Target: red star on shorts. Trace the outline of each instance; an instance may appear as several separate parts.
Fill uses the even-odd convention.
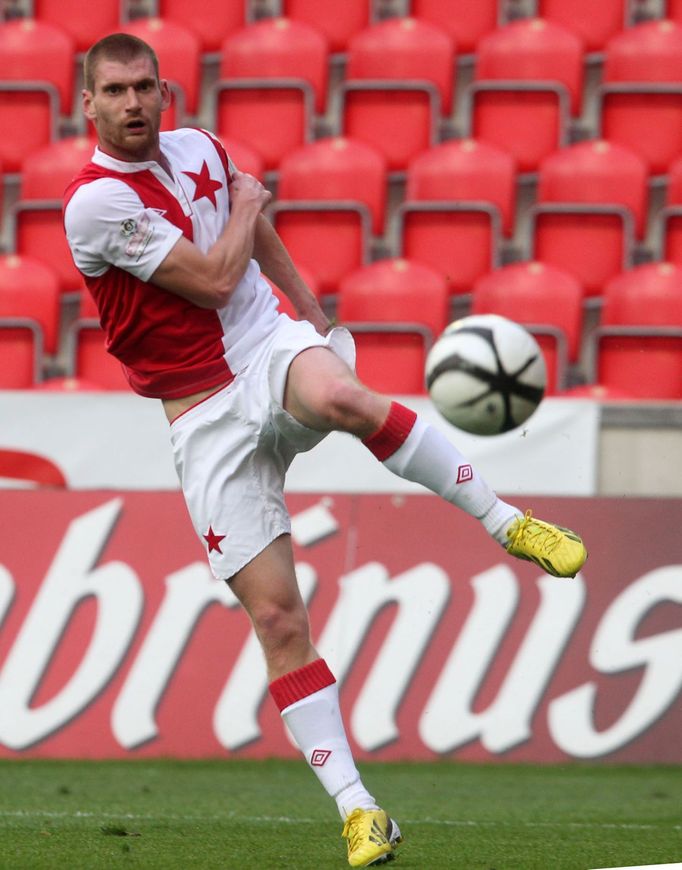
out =
[[[220,542],[227,536],[217,534],[212,530],[212,526],[209,526],[208,532],[203,536],[208,545],[208,551],[209,555],[214,550],[221,554],[223,553],[220,547]]]
[[[217,204],[215,192],[223,186],[221,182],[211,179],[208,167],[204,159],[200,172],[198,173],[183,170],[183,174],[187,175],[195,184],[195,190],[193,198],[193,202],[205,197],[210,200],[216,210]]]

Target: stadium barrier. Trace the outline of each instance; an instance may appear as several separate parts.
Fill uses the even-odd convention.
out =
[[[682,602],[681,499],[594,497],[599,414],[595,402],[546,400],[524,428],[490,440],[457,434],[422,400],[406,400],[446,431],[510,501],[583,532],[591,555],[575,580],[558,580],[507,556],[473,520],[413,485],[402,485],[347,436],[334,435],[292,466],[288,495],[299,584],[310,610],[314,641],[337,675],[351,743],[360,758],[545,761],[682,762],[679,692],[682,685]],[[0,471],[9,487],[0,490],[0,757],[284,757],[296,754],[267,695],[267,680],[257,641],[229,588],[210,577],[203,548],[192,530],[165,443],[167,424],[158,405],[128,394],[43,395],[4,392]]]

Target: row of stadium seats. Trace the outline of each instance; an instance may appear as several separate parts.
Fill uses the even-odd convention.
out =
[[[607,282],[623,269],[645,260],[664,259],[682,265],[682,157],[669,166],[665,199],[659,204],[660,190],[650,186],[645,162],[628,148],[603,140],[582,142],[554,152],[541,163],[535,195],[520,205],[518,175],[514,158],[498,147],[479,140],[451,140],[424,151],[409,163],[403,192],[389,203],[391,189],[386,159],[378,150],[358,139],[330,137],[304,145],[287,156],[281,164],[276,200],[268,213],[296,263],[309,270],[323,295],[337,294],[344,276],[379,256],[404,256],[427,264],[443,275],[452,296],[470,293],[475,281],[489,270],[513,259],[538,259],[572,273],[583,286],[587,300],[599,300]],[[7,251],[36,258],[56,272],[62,294],[80,290],[81,282],[64,238],[61,213],[62,192],[95,148],[92,138],[65,138],[29,155],[23,162],[18,199],[7,212]],[[264,179],[264,166],[257,153],[239,141],[224,142],[236,166]]]
[[[664,206],[656,206],[644,161],[628,148],[603,140],[583,142],[554,152],[541,163],[535,195],[522,206],[517,200],[518,176],[513,158],[500,148],[477,139],[452,140],[423,151],[409,163],[404,191],[396,206],[387,208],[386,164],[380,153],[362,141],[346,138],[321,139],[292,153],[281,164],[277,200],[271,211],[273,222],[295,259],[314,273],[323,293],[335,293],[344,275],[367,260],[372,240],[380,237],[387,253],[425,262],[443,275],[452,294],[469,293],[478,277],[508,259],[539,259],[575,274],[589,297],[599,297],[609,279],[638,260],[659,258],[681,263],[682,161],[678,158],[669,169]]]
[[[612,279],[606,287],[598,327],[589,333],[587,390],[616,398],[682,399],[682,267],[667,262],[641,265]],[[442,275],[423,263],[403,258],[390,258],[369,264],[343,278],[336,308],[337,319],[353,330],[358,348],[358,373],[372,388],[389,393],[424,393],[424,358],[431,344],[447,325],[450,315],[448,286]],[[474,284],[469,313],[496,313],[524,323],[537,337],[548,365],[548,394],[563,394],[571,385],[571,373],[579,364],[584,337],[584,289],[571,274],[545,263],[535,261],[508,265],[483,276]],[[38,260],[11,255],[0,258],[0,389],[39,387],[59,350],[60,293],[56,276]],[[49,373],[69,376],[68,384],[82,388],[125,389],[125,383],[118,363],[106,353],[95,309],[88,292],[82,292],[78,315],[64,335],[64,370],[53,368]],[[291,305],[275,287],[282,310],[294,317]],[[65,387],[64,379],[46,380],[46,387]],[[320,295],[313,276],[302,270],[312,289]]]
[[[423,392],[423,351],[454,311],[481,311],[484,282],[517,280],[526,290],[537,288],[536,297],[511,293],[515,308],[503,312],[538,329],[551,373],[551,392],[584,379],[615,396],[682,398],[679,359],[682,319],[674,301],[680,288],[677,265],[651,265],[651,275],[669,275],[665,302],[632,306],[623,320],[614,319],[610,287],[641,259],[682,261],[682,146],[681,136],[682,78],[676,67],[681,27],[667,21],[636,25],[634,3],[571,3],[571,24],[561,20],[563,3],[541,2],[524,8],[545,17],[510,22],[513,0],[503,4],[438,0],[392,4],[392,11],[417,15],[380,20],[376,3],[347,3],[360,14],[343,47],[343,65],[334,60],[329,41],[320,52],[320,23],[339,5],[334,2],[271,3],[267,12],[288,16],[254,22],[257,3],[220,3],[243,16],[228,39],[242,40],[244,68],[230,69],[227,88],[212,84],[206,74],[207,47],[170,8],[192,14],[188,2],[156,3],[152,11],[164,16],[130,23],[159,51],[162,67],[174,70],[176,103],[166,127],[211,105],[209,124],[221,134],[236,164],[266,181],[278,194],[270,216],[325,307],[353,325],[360,348],[359,370],[375,388],[397,392]],[[28,335],[25,353],[13,350],[3,386],[30,386],[45,375],[76,374],[70,385],[124,386],[119,366],[103,352],[101,333],[86,293],[74,321],[69,301],[82,292],[62,235],[60,201],[64,186],[85,160],[93,142],[78,136],[37,148],[20,139],[4,176],[17,201],[5,206],[5,233],[8,269],[0,270],[0,356]],[[616,134],[566,147],[557,118],[570,103],[567,85],[546,87],[556,79],[535,79],[544,49],[562,54],[553,36],[573,45],[580,20],[601,21],[603,32],[596,42],[582,32],[575,121],[595,91],[591,50],[603,51],[597,131],[605,122],[608,49],[621,38],[629,39],[621,66],[634,71],[632,33],[640,53],[639,75],[655,77],[662,57],[661,82],[635,87],[631,142]],[[458,58],[466,51],[460,34],[455,52],[447,22],[474,20],[488,22],[472,41],[474,79],[468,86]],[[6,35],[20,38],[41,28],[52,4],[35,1],[32,11],[38,20],[0,26],[0,60]],[[476,138],[452,139],[446,122],[460,115],[456,102],[469,102],[463,130],[488,117],[489,127]],[[449,77],[431,77],[436,44],[418,39],[427,32],[448,48]],[[634,330],[623,349],[625,362],[611,365],[614,338],[604,332],[615,327]],[[353,287],[377,284],[386,310],[368,308]],[[332,129],[352,131],[344,112],[355,108],[353,136],[323,138],[322,117],[333,117]],[[527,128],[535,151],[539,137],[548,151],[528,159],[513,136]],[[40,105],[34,101],[23,127],[11,99],[14,130],[35,132]],[[307,63],[320,55],[324,87],[314,88]],[[29,302],[27,262],[45,289]],[[216,58],[218,81],[228,58],[240,61],[240,50]],[[183,74],[181,42],[192,45],[193,59]],[[353,44],[368,48],[353,75]],[[600,310],[598,331],[587,329],[586,314]],[[666,160],[650,144],[663,132]],[[409,285],[438,300],[431,310]],[[290,69],[292,32],[300,55]],[[635,268],[633,283],[635,296],[645,273]],[[524,179],[529,168],[537,173],[537,190]],[[497,42],[498,56],[485,54],[485,42]],[[450,94],[453,104],[446,116],[440,108]],[[415,126],[394,150],[411,118]],[[71,2],[57,4],[65,21]],[[653,361],[655,373],[636,381]],[[75,58],[73,44],[68,53],[72,78]],[[675,4],[657,9],[673,18]],[[478,77],[487,57],[489,79]],[[506,266],[509,260],[541,261]],[[534,50],[518,53],[523,40]],[[219,121],[220,98],[227,114]],[[22,291],[12,281],[21,273]],[[642,328],[659,334],[638,336]],[[273,146],[273,132],[284,134]]]
[[[662,262],[645,264],[614,276],[606,286],[597,327],[590,330],[585,322],[585,290],[573,275],[548,263],[534,261],[510,264],[481,276],[475,283],[465,314],[498,314],[522,323],[537,337],[548,368],[548,395],[592,395],[613,398],[682,400],[682,266]],[[357,369],[361,378],[376,390],[388,393],[423,393],[425,354],[451,318],[449,287],[441,274],[418,260],[389,258],[367,265],[346,276],[340,284],[336,311],[337,319],[353,331],[358,352]],[[283,312],[296,316],[288,300],[275,288]],[[578,369],[584,357],[586,384],[571,385],[583,376]],[[310,284],[320,296],[314,277],[305,272]]]
[[[71,36],[78,52],[84,51],[104,33],[137,18],[150,15],[166,19],[191,30],[199,41],[201,51],[207,53],[219,51],[225,39],[244,26],[262,17],[281,16],[313,25],[323,33],[332,52],[345,53],[353,37],[370,24],[385,17],[409,15],[434,24],[449,34],[460,54],[474,52],[479,40],[499,25],[517,17],[535,15],[560,24],[576,32],[589,52],[601,52],[610,37],[627,25],[635,23],[648,13],[646,0],[601,0],[596,4],[590,0],[574,0],[570,5],[563,0],[442,0],[343,0],[343,15],[339,14],[338,0],[203,0],[200,4],[187,0],[99,0],[96,4],[79,0],[5,0],[5,18],[10,19],[27,15],[62,28]],[[674,20],[682,21],[682,1],[665,0],[664,15]]]
[[[221,45],[218,80],[209,88],[201,73],[201,44],[196,34],[182,24],[162,18],[145,18],[126,23],[123,28],[148,40],[158,52],[163,69],[171,70],[174,104],[164,118],[167,129],[198,118],[202,93],[207,97],[203,123],[227,138],[238,137],[258,151],[268,171],[276,171],[285,155],[314,136],[320,124],[373,145],[385,155],[390,171],[403,172],[413,156],[454,133],[483,139],[510,151],[522,172],[535,172],[545,156],[572,139],[602,136],[637,151],[652,173],[663,173],[682,149],[682,24],[669,19],[644,22],[614,33],[606,42],[601,77],[596,87],[586,87],[586,45],[576,32],[550,18],[520,19],[488,32],[477,41],[472,81],[459,87],[455,43],[444,27],[416,17],[388,18],[358,31],[350,40],[340,82],[330,77],[329,42],[321,31],[306,21],[280,17],[262,19],[233,32]],[[4,76],[0,88],[0,126],[12,125],[15,135],[0,142],[0,161],[6,173],[20,170],[21,157],[56,137],[61,119],[81,116],[74,106],[76,41],[65,30],[44,20],[24,19],[0,25],[0,58]]]

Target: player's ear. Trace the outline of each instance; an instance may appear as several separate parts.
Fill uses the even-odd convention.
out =
[[[96,118],[96,113],[94,105],[92,93],[86,89],[82,89],[82,105],[84,114],[89,120],[94,121]]]
[[[162,111],[166,109],[170,106],[171,102],[171,94],[167,79],[161,79],[159,83],[162,99],[161,107]]]

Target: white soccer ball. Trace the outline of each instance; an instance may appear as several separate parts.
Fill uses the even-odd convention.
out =
[[[542,352],[535,338],[520,324],[498,315],[487,314],[466,317],[451,323],[433,345],[427,357],[425,367],[426,383],[431,398],[439,412],[451,423],[464,431],[479,435],[492,435],[509,431],[523,424],[536,409],[543,397],[546,384],[546,368]]]

